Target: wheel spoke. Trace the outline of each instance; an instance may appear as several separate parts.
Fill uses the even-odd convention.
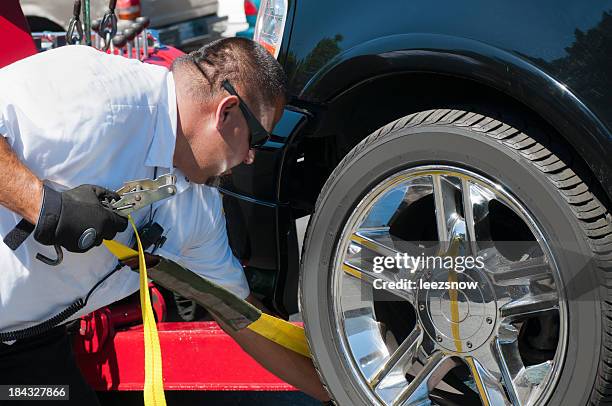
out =
[[[391,257],[395,257],[399,254],[410,253],[414,255],[418,255],[422,252],[422,248],[420,248],[415,244],[393,236],[389,232],[389,227],[383,227],[379,228],[367,228],[361,229],[351,235],[351,242],[365,248],[370,251],[380,256]]]
[[[490,274],[495,284],[502,285],[523,284],[547,278],[552,277],[550,265],[545,257],[541,256],[521,261],[514,262],[496,267]]]
[[[548,293],[528,294],[519,299],[514,300],[502,306],[499,310],[501,317],[505,318],[516,319],[532,315],[538,313],[553,311],[559,309],[558,296],[556,292],[546,292]]]
[[[375,373],[373,377],[370,380],[370,386],[376,388],[378,384],[384,381],[388,374],[400,368],[402,374],[405,374],[406,368],[410,366],[423,337],[423,332],[420,326],[417,324],[412,332],[389,358]]]
[[[433,184],[436,221],[438,233],[438,239],[443,245],[450,240],[451,230],[456,220],[460,217],[459,212],[459,205],[455,197],[456,189],[446,176],[440,175],[433,175]]]
[[[427,401],[432,390],[457,363],[453,358],[438,351],[431,355],[421,370],[416,375],[409,385],[407,385],[391,404],[396,405],[410,406],[423,404]]]
[[[374,317],[373,309],[369,307],[362,307],[343,312],[343,317],[345,321],[344,331],[348,342],[352,349],[355,360],[366,377],[373,376],[375,372],[379,370],[389,357],[389,350],[381,335],[381,326]]]
[[[342,266],[344,274],[359,279],[363,282],[376,288],[377,289],[381,289],[408,301],[413,304],[416,303],[415,293],[413,289],[404,289],[390,288],[388,284],[397,282],[401,279],[413,280],[415,274],[405,273],[401,273],[406,277],[402,278],[399,273],[393,273],[389,271],[385,271],[381,273],[374,273],[374,272],[357,266],[351,261],[346,260]]]
[[[466,235],[467,239],[470,243],[470,248],[472,255],[476,255],[477,251],[476,240],[475,226],[474,213],[474,206],[472,197],[471,184],[466,178],[462,178],[461,183],[464,217],[466,231]]]
[[[499,336],[494,343],[494,348],[504,383],[513,405],[517,406],[521,406],[525,405],[533,386],[526,378],[525,372],[526,372],[519,350],[518,341],[518,330],[512,325],[503,323],[500,327]]]
[[[510,344],[501,344],[499,341],[495,343],[500,359],[500,364],[503,381],[508,394],[514,406],[523,406],[530,393],[530,385],[526,385],[522,375],[525,370],[523,366],[522,361],[518,352],[518,345]]]
[[[484,406],[500,406],[513,405],[507,397],[499,380],[495,375],[484,366],[487,365],[495,365],[496,361],[494,358],[494,354],[490,354],[492,358],[483,363],[481,362],[482,358],[466,357],[466,362],[471,372],[475,382],[478,393]]]
[[[377,228],[375,229],[363,229],[353,234],[351,238],[351,243],[356,244],[358,248],[356,253],[348,256],[343,263],[343,269],[344,273],[353,277],[361,279],[365,283],[372,285],[377,289],[382,289],[399,297],[409,301],[414,304],[414,289],[400,289],[395,286],[390,288],[387,284],[401,282],[416,281],[419,275],[415,270],[403,267],[397,268],[395,266],[388,268],[379,263],[378,266],[382,266],[382,270],[376,271],[374,265],[375,257],[371,253],[377,254],[381,257],[395,257],[407,248],[410,244],[402,240],[396,239],[389,235],[388,228]],[[364,246],[366,250],[361,249]]]
[[[394,247],[395,242],[389,234],[387,228],[383,229],[362,229],[355,233],[351,237],[351,242],[355,243],[381,256],[392,257],[401,252]]]
[[[426,196],[433,194],[433,186],[431,180],[427,177],[422,177],[415,179],[411,180],[408,186],[404,195],[403,200],[404,204],[409,206],[419,200]]]

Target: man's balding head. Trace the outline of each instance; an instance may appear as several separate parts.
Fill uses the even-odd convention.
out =
[[[172,65],[172,70],[175,75],[185,76],[188,80],[189,91],[195,101],[205,103],[214,101],[227,94],[222,86],[223,80],[228,80],[249,105],[256,109],[260,106],[270,107],[284,104],[286,96],[286,77],[281,66],[272,55],[256,42],[243,38],[226,38],[214,41],[191,53],[177,58]],[[197,63],[201,71],[195,67],[193,63]]]

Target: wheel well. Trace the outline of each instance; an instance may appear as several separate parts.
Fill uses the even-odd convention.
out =
[[[33,16],[27,16],[26,18],[31,32],[51,31],[54,32],[62,32],[66,30],[56,23],[48,19],[43,17]]]
[[[554,128],[535,112],[513,98],[497,90],[468,79],[444,75],[425,73],[411,73],[387,76],[366,82],[344,92],[324,107],[319,121],[314,125],[307,127],[287,157],[289,164],[282,178],[286,181],[280,197],[291,202],[296,218],[309,214],[314,210],[314,205],[323,185],[333,170],[347,153],[364,138],[385,124],[415,112],[438,108],[464,109],[507,121],[506,113],[502,118],[500,112],[508,113],[513,120],[510,124],[528,133],[530,127],[536,126],[550,136],[551,145],[546,146],[567,162],[573,162],[579,170],[581,178],[588,184],[592,191],[606,206],[610,207],[608,198],[588,167],[577,153],[566,154],[574,149]]]

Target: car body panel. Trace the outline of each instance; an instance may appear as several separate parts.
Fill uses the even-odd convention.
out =
[[[282,171],[293,137],[297,136],[308,120],[308,116],[302,112],[286,109],[280,120],[272,131],[272,138],[256,154],[257,165],[241,165],[233,169],[231,177],[225,177],[219,188],[223,196],[224,211],[226,215],[228,236],[232,248],[235,254],[247,268],[247,276],[249,283],[258,294],[272,299],[272,304],[279,313],[287,315],[297,311],[296,297],[299,254],[297,248],[297,238],[294,218],[289,202],[282,199],[280,192],[286,179],[277,175]],[[270,285],[260,281],[271,279]],[[264,284],[263,288],[256,289]]]
[[[607,158],[612,140],[612,134],[596,114],[565,85],[529,61],[514,54],[486,44],[468,39],[429,34],[403,34],[376,39],[355,47],[339,55],[311,78],[297,98],[309,100],[316,98],[330,102],[342,92],[349,92],[352,87],[379,76],[410,72],[428,72],[453,76],[472,80],[503,92],[535,111],[559,132],[585,160],[602,184],[607,186],[607,193],[612,198],[612,182],[609,177],[612,172],[612,162]]]
[[[377,7],[363,0],[326,2],[325,13],[313,2],[297,0],[294,3],[298,17],[294,19],[291,29],[291,48],[288,57],[296,62],[285,61],[292,94],[309,94],[304,90],[311,78],[336,56],[352,48],[370,41],[400,34],[430,34],[474,40],[518,55],[547,70],[561,82],[578,82],[582,78],[570,77],[568,71],[560,66],[563,58],[587,58],[580,54],[580,49],[605,55],[605,48],[597,49],[584,43],[583,37],[589,30],[605,34],[610,28],[604,13],[612,11],[612,0],[575,2],[571,0],[531,2],[527,1],[509,2],[489,2],[482,0],[471,0],[462,2],[417,0],[408,2],[398,1],[385,2]],[[603,66],[589,66],[590,69],[601,69]],[[585,66],[582,73],[588,73]]]
[[[609,178],[612,166],[605,158],[612,141],[612,95],[605,91],[611,84],[608,72],[612,70],[612,61],[607,57],[612,51],[612,42],[603,40],[612,36],[612,1],[594,1],[582,2],[562,1],[495,3],[477,0],[457,3],[444,1],[387,2],[384,7],[371,7],[366,17],[362,10],[370,4],[362,1],[328,3],[325,14],[311,3],[298,0],[293,3],[296,17],[291,26],[291,46],[283,50],[283,60],[289,79],[290,94],[300,101],[328,103],[335,97],[363,80],[370,80],[373,76],[400,72],[432,72],[461,76],[498,89],[527,105],[555,127],[583,157],[612,199],[612,183]],[[353,29],[357,20],[362,22],[360,29]],[[478,14],[466,11],[478,9]],[[365,18],[375,23],[368,24]]]
[[[260,204],[270,206],[288,203],[281,200],[280,191],[282,187],[281,182],[277,175],[282,171],[287,145],[291,144],[293,138],[304,125],[308,119],[307,114],[287,107],[272,132],[272,137],[264,146],[256,151],[256,165],[240,165],[232,169],[232,177],[223,177],[222,189],[231,193],[243,196]],[[257,181],[252,180],[256,177]]]

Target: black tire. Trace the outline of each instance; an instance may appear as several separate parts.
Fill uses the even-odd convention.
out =
[[[569,240],[580,255],[573,255],[552,249],[557,258],[566,297],[569,324],[566,355],[557,386],[547,404],[557,406],[603,405],[612,402],[612,296],[609,288],[612,284],[612,221],[606,208],[591,191],[573,160],[571,152],[558,147],[552,152],[553,142],[543,130],[532,124],[523,132],[510,125],[519,120],[507,119],[498,120],[479,114],[456,110],[440,109],[416,113],[392,122],[376,131],[351,150],[329,177],[319,197],[307,231],[302,259],[300,281],[300,302],[309,341],[315,363],[327,387],[340,405],[367,405],[373,403],[350,378],[346,362],[339,352],[329,297],[331,266],[337,244],[345,222],[357,203],[374,185],[400,170],[423,164],[448,163],[483,174],[507,188],[527,207],[542,226],[551,246],[559,246]],[[578,263],[581,255],[592,259],[587,265]]]

